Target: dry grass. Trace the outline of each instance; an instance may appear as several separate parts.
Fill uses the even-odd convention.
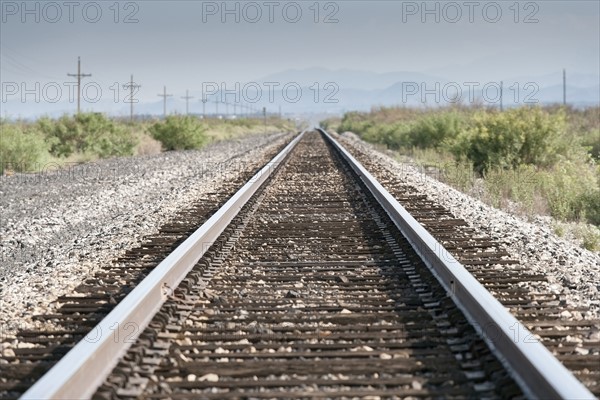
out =
[[[157,140],[153,138],[149,135],[145,133],[140,133],[138,136],[138,144],[134,150],[136,155],[149,155],[158,154],[162,152],[162,144]]]

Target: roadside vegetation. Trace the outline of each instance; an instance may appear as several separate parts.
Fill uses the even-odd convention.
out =
[[[379,108],[367,113],[356,112],[346,113],[341,119],[324,121],[322,125],[340,132],[351,131],[367,141],[394,151],[397,157],[405,161],[414,161],[443,181],[494,206],[529,217],[549,215],[555,218],[555,232],[560,235],[574,235],[590,250],[600,251],[600,189],[599,185],[600,167],[600,107],[581,110],[562,107],[530,107],[514,108],[501,112],[494,109],[458,106],[449,108],[427,109],[397,108]]]
[[[247,135],[268,132],[293,131],[293,124],[286,120],[275,118],[268,118],[266,128],[263,119],[201,119],[191,116],[172,115],[163,120],[136,121],[132,124],[127,121],[113,119],[99,113],[82,113],[72,116],[65,115],[57,119],[52,119],[45,117],[33,122],[20,121],[10,122],[0,119],[0,175],[15,172],[30,172],[43,171],[46,164],[59,165],[69,163],[86,162],[104,158],[152,154],[170,150],[199,149],[212,142],[233,139]]]

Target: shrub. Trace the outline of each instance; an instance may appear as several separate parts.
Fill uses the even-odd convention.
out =
[[[442,179],[451,186],[461,191],[466,192],[470,191],[474,186],[476,180],[473,171],[472,165],[465,161],[460,162],[444,163]]]
[[[586,249],[592,251],[600,251],[600,229],[594,226],[587,225],[583,225],[578,229],[577,236],[581,237],[582,242],[582,246]]]
[[[418,112],[412,112],[408,109],[401,108],[395,113],[393,109],[383,108],[377,112],[382,114],[372,115],[355,112],[345,114],[339,127],[340,132],[351,131],[359,135],[363,140],[374,143],[383,144],[392,149],[410,148],[415,147],[422,149],[433,148],[440,148],[446,141],[454,139],[466,125],[466,119],[457,111],[446,111],[439,113],[432,112],[425,114]],[[397,116],[398,120],[393,120],[391,116]]]
[[[102,158],[113,156],[119,156],[132,155],[137,142],[136,138],[126,127],[111,120],[99,113],[82,113],[74,116],[64,116],[55,121],[48,118],[43,118],[38,121],[38,127],[51,142],[50,151],[54,156],[67,157],[75,153],[87,153],[96,155]]]
[[[399,121],[398,123],[377,125],[369,128],[365,136],[368,139],[372,137],[371,141],[375,141],[384,145],[391,149],[399,149],[408,146],[409,144],[407,133],[409,132],[410,125]]]
[[[577,109],[570,107],[564,108],[567,114],[567,119],[569,127],[568,132],[569,136],[579,141],[580,144],[585,147],[588,151],[596,160],[600,159],[600,107],[596,106],[583,109]]]
[[[455,139],[458,135],[466,126],[466,122],[463,116],[456,112],[444,112],[439,114],[430,114],[418,120],[415,124],[411,126],[407,133],[407,142],[412,146],[420,148],[440,148],[446,142]]]
[[[169,150],[174,150],[197,149],[202,147],[208,140],[205,134],[207,129],[199,120],[194,117],[188,116],[168,116],[165,120],[157,122],[148,128],[151,136],[162,143],[164,149]]]
[[[42,166],[49,158],[48,145],[45,141],[43,135],[33,128],[24,129],[19,126],[2,123],[0,126],[0,173],[4,173],[5,169],[12,170],[19,172],[30,171]]]
[[[320,121],[319,126],[323,129],[327,131],[332,130],[338,131],[339,132],[339,128],[341,123],[341,119],[339,118],[330,118],[326,120]]]
[[[591,162],[587,163],[583,160],[564,160],[547,170],[541,171],[538,175],[537,184],[543,196],[547,200],[551,215],[561,220],[586,220],[595,224],[600,223],[599,218],[600,210],[598,205],[600,195],[597,182],[598,168]]]
[[[564,134],[566,126],[564,113],[549,114],[539,108],[515,108],[502,113],[483,112],[475,115],[469,128],[459,134],[449,147],[455,156],[460,159],[466,158],[471,161],[478,172],[483,172],[490,167],[515,168],[521,164],[543,166],[550,166],[558,158],[558,154],[563,148],[560,140]]]
[[[588,222],[597,226],[600,226],[600,189],[596,188],[588,188],[588,190],[580,196],[580,200],[582,205],[582,211],[583,215]]]
[[[367,115],[362,113],[356,112],[349,112],[344,115],[340,124],[339,129],[340,132],[351,131],[362,137],[366,133],[368,129],[374,125]]]
[[[454,107],[450,109],[420,110],[404,108],[380,108],[367,113],[353,112],[344,114],[339,128],[340,132],[347,130],[355,132],[364,140],[394,149],[401,149],[427,165],[441,166],[442,180],[464,191],[474,190],[494,206],[506,206],[530,214],[549,214],[561,221],[585,221],[600,226],[600,198],[598,156],[600,149],[600,108],[596,107],[583,110],[561,107],[534,108],[522,107],[500,112],[493,110]],[[483,177],[482,186],[478,186],[476,176]]]
[[[162,149],[162,143],[145,133],[138,134],[138,145],[136,146],[135,155],[148,155],[157,154],[161,153]]]
[[[582,146],[586,148],[591,156],[597,160],[600,160],[600,129],[593,129],[581,134],[580,141]]]

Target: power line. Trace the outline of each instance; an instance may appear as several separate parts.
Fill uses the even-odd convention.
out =
[[[80,107],[81,87],[81,78],[87,77],[91,77],[93,75],[89,74],[82,74],[81,71],[81,64],[80,57],[78,57],[78,70],[77,74],[67,74],[68,76],[77,78],[77,114],[81,113],[80,112]]]
[[[123,87],[125,89],[129,89],[130,91],[130,100],[129,98],[130,106],[130,122],[133,123],[133,105],[135,101],[134,100],[134,90],[139,88],[142,86],[134,83],[133,79],[133,75],[132,73],[130,82],[128,84],[124,84]]]
[[[18,56],[27,59],[33,63],[38,64],[43,64],[40,60],[32,57],[28,55],[21,53],[10,46],[6,45],[6,43],[1,41],[0,42],[0,50],[9,51],[7,52],[12,53],[16,56]]]
[[[1,55],[0,60],[19,70],[23,71],[16,72],[22,75],[26,75],[23,72],[48,79],[57,80],[62,79],[55,76],[47,75],[28,65],[29,63],[40,64],[44,64],[28,56],[26,56],[5,45],[4,43],[0,43],[0,53]],[[19,58],[28,59],[27,63],[19,61],[18,57]],[[15,71],[8,71],[15,73]]]
[[[166,86],[164,86],[163,94],[158,94],[159,97],[163,97],[163,112],[165,119],[167,114],[166,111],[166,107],[167,97],[172,97],[172,94],[167,94],[166,91]]]
[[[24,72],[27,72],[31,74],[37,74],[35,75],[39,74],[31,68],[24,64],[20,62],[16,59],[8,54],[4,53],[3,55],[2,53],[2,61],[9,64],[12,67],[16,68],[20,70],[24,70]]]
[[[20,71],[16,69],[10,69],[15,67],[8,65],[1,66],[0,64],[0,70],[8,72],[12,74],[15,74],[26,77],[31,77],[31,74],[24,73],[23,71]]]

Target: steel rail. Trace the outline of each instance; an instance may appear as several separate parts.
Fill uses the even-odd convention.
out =
[[[306,132],[304,130],[255,175],[208,220],[168,256],[145,278],[82,340],[75,346],[22,396],[23,399],[39,399],[90,398],[116,365],[119,359],[146,327],[168,297],[239,212],[244,205],[286,158]]]
[[[595,399],[594,395],[544,346],[535,339],[533,334],[528,330],[486,289],[419,223],[410,214],[352,155],[330,135],[324,129],[318,129],[339,152],[364,183],[427,266],[436,277],[468,319],[476,328],[492,351],[507,368],[528,397],[543,399]]]

